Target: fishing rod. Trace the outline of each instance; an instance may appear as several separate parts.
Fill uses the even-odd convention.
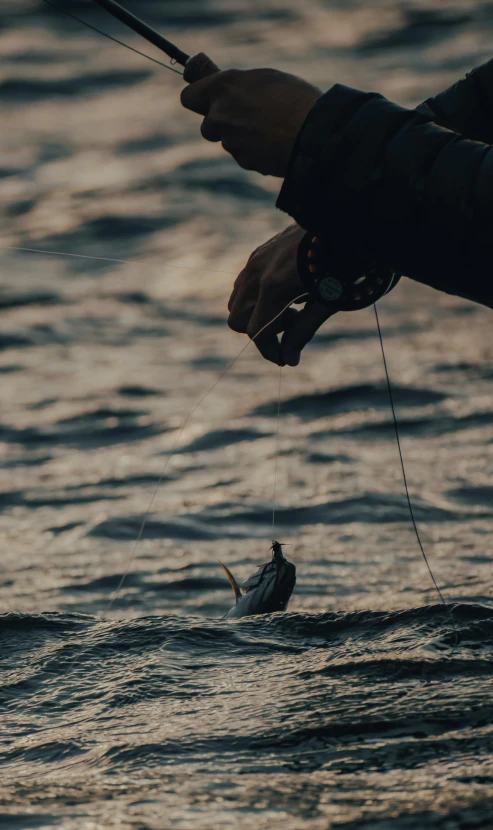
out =
[[[307,232],[299,247],[297,265],[300,278],[309,295],[308,304],[317,302],[327,307],[331,315],[341,311],[363,310],[374,304],[396,286],[401,276],[390,269],[381,268],[374,263],[365,263],[352,260],[349,253],[345,252],[343,257],[337,256],[328,241]],[[51,0],[43,0],[46,4],[67,15],[113,41],[182,76],[187,83],[193,83],[220,71],[219,67],[203,52],[191,56],[148,24],[125,8],[116,0],[90,0],[155,46],[170,58],[171,65],[164,64],[99,29]],[[184,68],[183,74],[172,67],[176,63]]]
[[[333,252],[329,243],[315,236],[311,233],[307,233],[301,243],[298,254],[298,270],[300,278],[314,300],[329,308],[331,312],[362,310],[372,305],[395,288],[401,276],[391,270],[338,260],[335,268]],[[193,83],[219,71],[219,67],[203,52],[192,57],[124,7],[116,0],[91,0],[170,57],[172,64],[180,64],[184,69],[183,78],[188,83]]]
[[[187,83],[192,83],[220,70],[203,52],[193,57],[186,53],[156,30],[114,0],[91,0],[103,8],[114,17],[140,35],[170,57],[172,64],[179,63],[185,70],[183,77]]]

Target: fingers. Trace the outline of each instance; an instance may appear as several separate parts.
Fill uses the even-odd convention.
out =
[[[188,61],[185,68],[183,78],[189,85],[207,77],[220,71],[218,66],[206,55],[203,53],[199,53]]]
[[[230,313],[228,324],[233,330],[245,334],[258,299],[260,288],[260,274],[257,269],[252,268],[248,262],[247,265],[238,276],[234,284],[233,290],[228,305],[228,309]]]
[[[243,304],[240,306],[234,306],[228,318],[228,326],[234,331],[240,333],[247,333],[248,328],[255,306],[255,302],[247,304]]]
[[[296,321],[292,327],[284,333],[281,345],[282,358],[288,366],[297,366],[301,358],[301,351],[313,337],[323,323],[334,314],[330,309],[318,303],[314,303],[311,305],[306,304],[305,308],[298,312]]]
[[[228,302],[228,311],[231,312],[235,305],[238,294],[244,281],[245,268],[239,275],[234,282],[233,289]]]
[[[275,322],[271,323],[256,333],[250,334],[253,329],[251,323],[248,327],[248,333],[262,356],[266,359],[280,366],[286,365],[282,352],[281,345],[278,338],[278,333],[289,329],[295,322],[298,312],[293,309],[287,309]]]
[[[277,335],[293,325],[299,313],[293,309],[286,309],[283,313],[279,314],[279,299],[266,301],[268,290],[260,288],[253,272],[248,275],[245,270],[237,279],[229,305],[230,315],[227,324],[235,331],[248,334],[255,343],[264,358],[278,365],[285,365],[281,352],[280,343]],[[276,318],[276,309],[278,313]]]
[[[255,345],[262,356],[268,361],[280,366],[284,366],[285,364],[282,360],[280,343],[276,334],[272,332],[265,331],[254,340]]]
[[[205,76],[184,88],[181,94],[181,102],[184,107],[198,114],[205,116],[208,114],[212,101],[218,99],[222,91],[233,84],[235,76],[240,72],[236,70],[219,71],[217,67],[205,56],[203,56],[205,67],[209,69],[209,73]],[[199,55],[195,60],[203,57]],[[211,67],[215,67],[214,72]],[[209,61],[208,65],[205,61]]]
[[[207,141],[217,143],[221,141],[224,133],[224,125],[221,123],[211,118],[206,117],[203,121],[200,129],[202,137]]]
[[[299,277],[296,265],[296,253],[304,231],[296,225],[292,225],[253,252],[234,284],[228,307],[230,313],[228,324],[234,331],[248,334],[255,342],[260,352],[266,359],[279,365],[295,365],[299,363],[301,350],[312,337],[319,327],[332,313],[319,303],[300,312],[288,307],[295,302],[305,302],[308,296]],[[284,332],[282,349],[277,335]]]
[[[248,144],[247,127],[233,124],[235,111],[234,102],[231,97],[231,90],[237,86],[241,71],[237,70],[221,71],[204,53],[192,58],[185,71],[184,76],[187,80],[198,74],[200,79],[192,83],[182,91],[181,100],[184,107],[204,117],[201,128],[202,137],[209,142],[222,143],[223,149],[233,157],[240,167],[247,169],[258,169],[258,172],[267,173],[270,168],[270,160],[262,162],[258,153],[252,157],[251,150],[253,144]],[[249,148],[244,148],[246,140]],[[244,106],[240,115],[243,117]]]
[[[273,318],[283,310],[289,299],[283,302],[283,297],[276,294],[275,288],[268,283],[261,283],[256,304],[250,319],[247,329],[247,333],[251,338],[260,337],[266,327],[270,330],[278,332],[284,330],[275,325],[281,321]]]
[[[180,97],[183,107],[201,115],[206,116],[209,110],[211,99],[211,87],[213,82],[208,78],[192,84],[183,89]]]
[[[248,296],[250,286],[241,280],[230,301],[230,316],[227,324],[235,331],[248,334],[264,358],[280,366],[288,365],[293,367],[299,364],[303,348],[309,343],[323,323],[334,314],[329,308],[318,303],[307,305],[300,311],[291,308],[279,313],[279,297],[270,296],[270,287],[261,287],[257,300]],[[277,334],[284,333],[280,344]],[[276,318],[276,308],[278,313]]]
[[[261,285],[256,305],[247,327],[247,333],[254,341],[257,347],[264,358],[279,365],[285,365],[285,361],[281,351],[281,347],[277,334],[288,329],[295,322],[298,312],[289,308],[283,311],[284,306],[290,301],[282,297],[273,285],[268,283]]]

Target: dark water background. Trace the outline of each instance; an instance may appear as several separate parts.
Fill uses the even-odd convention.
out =
[[[233,599],[216,560],[220,558],[242,579],[267,560],[274,486],[277,371],[250,349],[191,419],[171,460],[169,454],[183,420],[244,344],[225,324],[225,307],[232,280],[249,252],[287,222],[273,207],[278,183],[241,171],[215,147],[200,141],[197,119],[179,108],[180,79],[90,32],[35,0],[3,0],[0,18],[0,185],[2,194],[0,320],[0,440],[1,626],[0,819],[1,828],[239,830],[407,830],[493,827],[493,625],[491,532],[493,528],[493,386],[491,312],[405,281],[380,307],[411,489],[425,546],[452,611],[440,607],[410,528],[372,310],[332,320],[318,336],[298,369],[284,372],[280,443],[277,530],[298,570],[298,583],[288,614],[230,622],[220,621]],[[237,0],[127,1],[192,54],[205,48],[222,66],[272,65],[296,72],[327,88],[335,81],[380,91],[409,106],[440,90],[492,53],[493,3]],[[128,565],[138,527],[166,463],[166,475],[123,589],[110,609],[110,599]],[[58,2],[139,47],[140,43],[85,0]],[[66,252],[65,257],[17,250],[21,248]]]

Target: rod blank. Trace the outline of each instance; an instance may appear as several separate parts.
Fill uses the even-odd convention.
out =
[[[93,2],[107,10],[111,15],[119,20],[161,50],[173,60],[185,68],[190,56],[181,50],[174,44],[166,39],[146,23],[124,8],[115,0],[93,0]]]

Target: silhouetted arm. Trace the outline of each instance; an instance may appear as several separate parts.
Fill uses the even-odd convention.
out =
[[[493,62],[489,62],[453,87],[415,110],[399,107],[377,94],[362,92],[338,85],[322,96],[308,116],[296,142],[278,204],[303,227],[318,235],[327,234],[342,254],[355,251],[369,262],[381,264],[445,292],[455,294],[493,307],[493,156],[490,144],[467,139],[459,133],[433,123],[433,117],[484,141],[493,141]]]

